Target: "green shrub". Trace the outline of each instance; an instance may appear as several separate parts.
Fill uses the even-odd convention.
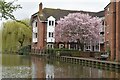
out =
[[[28,46],[25,46],[18,50],[18,54],[23,55],[29,54],[31,51],[31,45],[26,45]]]
[[[45,50],[47,55],[48,54],[51,56],[74,56],[72,57],[76,56],[80,56],[80,51],[76,50],[65,49],[61,49],[55,48],[57,49],[47,49]]]

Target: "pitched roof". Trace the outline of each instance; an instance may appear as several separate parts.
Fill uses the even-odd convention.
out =
[[[65,16],[66,16],[70,13],[75,13],[80,12],[78,13],[83,13],[87,14],[87,13],[92,16],[103,17],[104,17],[104,11],[96,12],[80,11],[73,10],[69,10],[57,9],[55,9],[49,8],[45,8],[41,11],[43,11],[42,14],[43,12],[42,16],[38,16],[40,17],[40,20],[45,21],[46,21],[48,17],[52,16],[55,17],[56,20],[60,20],[59,19],[64,17]],[[31,16],[36,16],[34,15],[38,14],[38,12],[34,14]]]

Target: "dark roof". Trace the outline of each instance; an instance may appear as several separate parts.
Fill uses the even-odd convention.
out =
[[[75,13],[80,12],[78,13],[83,13],[87,14],[87,13],[92,16],[103,17],[104,17],[104,11],[96,12],[80,11],[70,10],[56,9],[48,8],[44,8],[42,13],[43,13],[41,17],[40,15],[40,19],[43,21],[46,21],[48,17],[53,16],[56,20],[60,20],[59,19],[64,17],[65,16],[66,16],[70,13]],[[36,13],[32,15],[32,16],[36,16]],[[38,12],[37,13],[38,15]]]
[[[102,17],[104,17],[105,16],[104,11],[105,10],[101,11],[100,11],[95,14],[95,16]]]

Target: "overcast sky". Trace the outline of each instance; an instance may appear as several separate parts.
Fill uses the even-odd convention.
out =
[[[20,5],[24,8],[18,10],[14,13],[17,18],[19,19],[30,18],[31,15],[38,11],[39,3],[42,2],[43,4],[43,8],[54,8],[58,9],[56,8],[71,10],[79,10],[88,11],[97,12],[105,9],[103,8],[111,1],[109,0],[19,0],[15,3],[18,4],[22,4]],[[12,0],[5,0],[8,1],[14,1]]]
[[[30,18],[32,14],[33,14],[38,11],[39,3],[42,2],[43,4],[43,8],[53,8],[57,9],[57,8],[61,9],[72,10],[79,10],[88,11],[97,12],[105,9],[103,8],[111,1],[109,0],[19,0],[14,4],[19,4],[23,7],[22,9],[18,9],[18,10],[14,12],[14,14],[18,20],[19,19]],[[8,1],[14,1],[12,0],[5,0]]]

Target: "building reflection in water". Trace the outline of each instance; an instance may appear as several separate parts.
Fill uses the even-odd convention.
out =
[[[46,65],[44,60],[46,59],[44,59],[32,56],[31,58],[32,64],[32,78],[45,78],[45,70],[44,72],[45,68],[45,64]]]
[[[76,64],[72,64],[56,61],[48,60],[38,57],[33,57],[31,58],[32,62],[32,70],[33,76],[31,77],[36,78],[120,78],[120,73],[112,71],[99,69],[98,68],[94,68],[85,66],[78,65]]]
[[[46,71],[46,78],[54,78],[54,66],[49,64],[46,64],[45,73]]]

